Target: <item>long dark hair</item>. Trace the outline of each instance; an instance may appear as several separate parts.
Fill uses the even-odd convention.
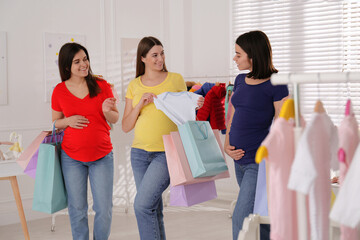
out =
[[[145,65],[141,58],[143,57],[145,58],[147,54],[153,46],[158,45],[163,47],[162,43],[156,38],[151,36],[147,37],[145,37],[139,42],[137,50],[136,69],[136,78],[144,74],[145,72]],[[163,70],[164,72],[168,72],[164,61]]]
[[[58,63],[61,80],[62,82],[67,80],[70,79],[71,75],[71,68],[74,56],[80,51],[83,50],[85,53],[90,64],[90,60],[88,52],[86,48],[79,44],[74,42],[70,43],[67,43],[62,46],[59,52]],[[89,91],[89,96],[91,97],[95,97],[101,90],[99,86],[96,81],[96,79],[93,75],[92,71],[89,63],[89,67],[88,74],[85,78]]]
[[[279,71],[273,66],[272,59],[272,50],[269,39],[265,33],[261,31],[250,31],[239,36],[236,41],[236,44],[240,46],[247,54],[250,60],[252,58],[252,71],[247,74],[247,77],[251,78],[260,79],[265,79],[270,77],[272,73],[276,73]]]

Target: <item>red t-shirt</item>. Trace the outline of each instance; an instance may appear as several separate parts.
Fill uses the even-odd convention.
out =
[[[82,129],[77,129],[69,127],[65,129],[63,140],[61,146],[68,156],[69,156],[73,159],[85,162],[94,161],[103,157],[112,151],[112,146],[110,136],[110,127],[106,120],[102,110],[102,104],[106,98],[114,97],[110,86],[105,80],[96,80],[101,90],[101,91],[97,96],[92,98],[88,95],[82,99],[75,97],[67,88],[64,81],[58,84],[53,91],[51,104],[54,111],[62,112],[67,117],[75,115],[80,115],[86,117],[89,121],[88,126]]]

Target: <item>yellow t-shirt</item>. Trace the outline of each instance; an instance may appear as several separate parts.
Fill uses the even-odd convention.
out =
[[[177,127],[162,111],[157,109],[154,103],[150,103],[141,109],[141,110],[135,125],[134,139],[132,147],[141,149],[152,152],[159,151],[164,151],[164,148],[162,136],[168,134],[172,131],[177,131]],[[139,102],[143,94],[149,92],[159,95],[164,92],[177,92],[186,91],[187,89],[184,79],[180,74],[168,72],[166,79],[158,85],[150,87],[142,84],[141,80],[141,76],[131,81],[128,86],[125,98],[132,99],[132,106],[135,107]]]

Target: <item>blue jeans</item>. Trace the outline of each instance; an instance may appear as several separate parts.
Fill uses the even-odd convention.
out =
[[[104,157],[92,162],[83,162],[72,159],[62,150],[61,153],[61,164],[66,188],[68,196],[68,208],[72,232],[72,236],[74,240],[89,240],[88,213],[88,202],[87,191],[88,179],[89,177],[93,201],[93,209],[95,212],[93,238],[97,240],[107,240],[110,234],[112,218],[112,214],[113,178],[114,165],[113,160],[113,153],[111,152]]]
[[[141,149],[133,148],[131,150],[131,163],[132,167],[137,190],[137,192],[134,203],[134,208],[141,240],[166,239],[163,218],[163,211],[162,194],[170,184],[170,179],[166,159],[165,152],[149,152]]]
[[[237,201],[234,210],[232,218],[232,222],[233,240],[237,240],[239,233],[242,228],[243,222],[246,217],[253,212],[255,199],[256,187],[258,171],[258,164],[254,163],[243,165],[238,164],[234,162],[235,168],[235,173],[238,184],[240,188]]]

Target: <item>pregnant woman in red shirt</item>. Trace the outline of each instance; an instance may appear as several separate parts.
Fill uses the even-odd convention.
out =
[[[55,123],[55,127],[65,130],[62,144],[61,157],[61,164],[68,197],[68,207],[73,239],[89,239],[88,217],[87,184],[89,178],[93,199],[93,209],[95,213],[93,239],[109,239],[112,216],[113,172],[113,157],[109,123],[116,123],[119,117],[115,99],[110,86],[105,80],[95,77],[91,71],[88,52],[84,47],[76,43],[67,43],[59,51],[59,69],[62,82],[54,88],[51,104],[52,110],[52,119]]]

